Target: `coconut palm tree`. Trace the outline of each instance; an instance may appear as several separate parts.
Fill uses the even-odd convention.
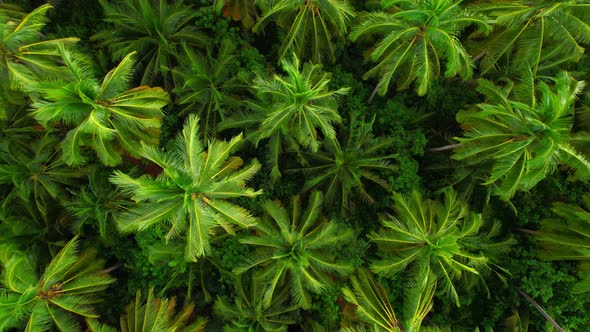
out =
[[[288,304],[288,288],[283,288],[277,292],[277,296],[273,298],[271,302],[266,304],[264,300],[264,285],[253,278],[248,279],[240,277],[236,277],[235,282],[235,291],[236,297],[231,301],[225,298],[219,297],[214,305],[214,312],[224,320],[229,323],[224,326],[224,331],[231,332],[286,332],[289,325],[296,323],[295,314],[298,310],[298,306]]]
[[[111,184],[108,180],[111,171],[106,169],[98,168],[92,168],[88,176],[88,183],[72,191],[73,199],[65,204],[67,211],[75,217],[75,221],[72,226],[74,232],[77,234],[83,233],[87,225],[92,225],[96,228],[101,239],[106,242],[110,241],[109,231],[114,222],[117,215],[131,207],[132,203],[125,199],[120,191]]]
[[[76,186],[76,179],[84,176],[86,169],[72,169],[64,163],[57,148],[58,140],[54,137],[45,134],[40,140],[30,143],[29,149],[23,150],[12,147],[5,153],[0,152],[0,184],[8,184],[9,188],[6,192],[2,204],[5,207],[15,204],[15,199],[36,207],[43,217],[47,216],[47,210],[55,201],[65,204],[68,196],[66,188]]]
[[[466,28],[473,25],[480,31],[487,33],[491,29],[485,18],[461,8],[461,1],[447,0],[385,0],[381,3],[386,11],[368,13],[361,19],[361,23],[352,30],[350,37],[352,41],[368,36],[378,35],[382,37],[370,54],[369,59],[378,64],[365,74],[363,78],[378,77],[379,82],[376,88],[380,95],[385,95],[392,83],[397,83],[398,91],[406,88],[416,80],[418,95],[425,95],[433,80],[437,79],[443,69],[445,78],[459,75],[464,78],[469,78],[472,74],[474,64],[458,37]]]
[[[205,56],[199,54],[186,47],[182,66],[176,67],[173,71],[175,86],[174,92],[178,97],[177,103],[184,106],[179,114],[196,113],[202,119],[201,130],[205,140],[215,136],[217,123],[222,120],[228,113],[241,107],[242,101],[237,93],[245,88],[246,84],[241,81],[236,72],[237,66],[236,46],[229,40],[223,40],[215,57],[210,47]]]
[[[301,59],[311,60],[316,63],[335,62],[336,41],[344,42],[348,27],[355,15],[354,10],[348,0],[272,0],[270,1],[262,1],[263,14],[253,27],[253,31],[257,32],[271,21],[275,22],[279,28],[287,31],[279,52],[279,58],[289,57],[293,52]]]
[[[542,259],[551,260],[570,260],[579,261],[580,274],[583,279],[573,287],[573,293],[581,293],[590,291],[590,212],[586,209],[574,205],[557,202],[553,204],[552,211],[557,217],[544,220],[540,231],[534,233],[538,236],[543,250],[539,254]],[[586,208],[590,208],[590,195],[585,195],[583,201]]]
[[[111,23],[114,27],[98,33],[93,38],[101,41],[101,45],[109,48],[115,59],[122,59],[130,53],[137,52],[139,61],[135,73],[140,79],[142,84],[154,84],[163,78],[167,80],[170,70],[178,64],[182,50],[182,45],[187,45],[193,47],[203,47],[207,45],[208,39],[205,34],[197,29],[193,23],[197,16],[197,12],[180,1],[154,0],[117,0],[112,2],[104,0],[100,0],[105,16],[105,21]]]
[[[519,72],[527,72],[531,67],[533,74],[551,68],[556,68],[569,61],[578,61],[585,50],[582,45],[590,44],[590,26],[588,22],[588,10],[590,6],[587,1],[525,0],[511,0],[499,2],[486,0],[477,2],[471,9],[489,16],[494,20],[495,31],[492,35],[482,41],[478,53],[482,58],[480,64],[481,73],[486,73],[495,68],[503,57],[509,66]]]
[[[343,292],[345,299],[356,306],[355,312],[360,319],[369,326],[373,326],[375,331],[398,332],[407,331],[409,332],[421,330],[421,323],[432,307],[432,302],[436,287],[436,285],[428,274],[422,276],[423,278],[419,280],[414,284],[410,283],[406,284],[406,295],[404,301],[404,305],[399,310],[395,310],[389,299],[389,293],[385,287],[376,281],[371,273],[365,269],[359,269],[357,276],[352,276],[350,280],[352,287],[344,287]],[[343,331],[370,331],[364,329],[362,325],[357,327],[351,327]]]
[[[247,210],[227,200],[238,197],[254,197],[262,193],[246,187],[246,182],[253,177],[260,168],[260,164],[255,160],[241,170],[237,170],[245,164],[241,158],[230,156],[242,139],[241,134],[228,141],[210,141],[207,147],[203,146],[198,133],[199,117],[191,115],[169,150],[163,151],[144,144],[141,153],[142,157],[153,162],[162,168],[162,173],[156,177],[146,175],[136,178],[117,170],[111,179],[126,195],[130,195],[137,204],[118,217],[118,229],[123,232],[141,231],[157,223],[165,224],[170,228],[165,240],[169,240],[183,234],[186,242],[185,257],[188,261],[196,261],[198,257],[208,254],[211,250],[210,241],[220,227],[229,233],[233,233],[233,226],[252,227],[257,223]]]
[[[517,191],[528,191],[560,165],[567,165],[576,171],[576,176],[581,179],[590,178],[590,163],[570,145],[571,133],[574,120],[574,104],[576,97],[583,88],[583,82],[576,82],[568,73],[563,72],[545,82],[539,80],[534,81],[531,71],[519,84],[508,84],[503,88],[483,79],[479,80],[478,91],[487,98],[487,102],[476,105],[474,109],[457,113],[457,119],[465,130],[464,137],[456,138],[459,142],[452,158],[464,161],[470,165],[489,167],[485,185],[493,185],[493,193],[508,201]]]
[[[93,148],[103,165],[112,166],[121,163],[125,151],[137,156],[141,141],[147,144],[158,144],[159,129],[163,115],[162,108],[168,104],[168,94],[162,89],[145,86],[129,89],[129,83],[134,66],[134,53],[129,54],[120,62],[118,66],[107,73],[102,82],[96,78],[87,60],[81,54],[73,54],[62,47],[59,47],[62,58],[68,69],[72,80],[59,80],[42,83],[37,86],[39,96],[35,98],[33,117],[46,127],[58,122],[71,127],[62,143],[63,158],[66,164],[73,166],[83,165],[88,161],[82,152],[82,147],[87,146]]]
[[[423,199],[420,193],[415,192],[408,196],[394,194],[394,215],[388,218],[381,218],[382,228],[369,234],[370,241],[376,244],[381,259],[371,263],[371,270],[381,275],[391,275],[406,270],[410,280],[422,280],[430,277],[445,295],[449,295],[455,301],[456,305],[460,305],[456,282],[459,278],[465,287],[470,288],[483,279],[486,274],[495,268],[501,269],[492,261],[513,243],[512,238],[497,240],[501,227],[499,223],[495,223],[488,229],[484,228],[481,214],[469,213],[467,203],[458,198],[457,194],[452,189],[444,191],[444,202]]]
[[[59,54],[56,48],[56,44],[69,44],[77,42],[78,38],[71,37],[56,39],[46,39],[41,32],[47,21],[46,13],[53,7],[49,4],[45,4],[28,13],[23,13],[16,8],[3,4],[0,8],[0,33],[2,37],[0,41],[0,69],[1,73],[0,84],[4,90],[16,89],[29,91],[40,79],[60,73],[59,60]]]
[[[78,238],[73,238],[55,255],[40,277],[38,275],[39,263],[25,253],[13,252],[8,260],[3,262],[3,271],[0,277],[1,282],[0,291],[0,330],[6,330],[12,328],[24,331],[49,331],[54,327],[61,331],[81,331],[76,317],[97,318],[98,316],[91,306],[98,301],[97,294],[116,280],[103,271],[103,261],[96,258],[96,251],[87,251],[78,255]]]
[[[369,123],[353,121],[350,125],[350,132],[342,138],[342,143],[337,140],[326,140],[325,146],[316,153],[302,152],[303,157],[310,165],[302,168],[291,171],[301,170],[306,176],[306,181],[302,190],[307,191],[311,189],[322,189],[325,194],[325,200],[327,204],[339,206],[342,212],[350,208],[352,199],[351,194],[355,193],[354,197],[360,197],[369,202],[374,202],[374,198],[367,192],[364,182],[374,183],[387,190],[388,186],[386,181],[381,178],[375,171],[391,171],[397,168],[388,161],[396,156],[391,154],[387,155],[382,154],[383,150],[390,148],[393,143],[393,138],[374,138],[371,133],[374,120]]]
[[[266,201],[263,206],[266,215],[256,227],[256,235],[250,236],[240,239],[241,243],[254,246],[258,249],[235,269],[234,273],[241,274],[252,269],[259,267],[260,274],[256,277],[264,281],[264,305],[269,306],[277,295],[278,291],[284,284],[288,287],[296,304],[306,308],[311,304],[309,292],[319,293],[332,283],[328,274],[341,277],[351,273],[353,269],[351,264],[336,262],[334,257],[338,246],[351,240],[353,236],[352,230],[334,221],[328,221],[321,217],[320,213],[323,195],[319,192],[313,192],[310,197],[307,209],[302,215],[300,196],[295,196],[291,201],[291,216],[285,207],[278,201]]]
[[[178,331],[189,332],[202,332],[207,324],[205,319],[200,318],[191,323],[191,319],[194,309],[194,304],[185,305],[177,314],[175,309],[176,305],[175,297],[171,299],[163,298],[157,298],[154,294],[153,288],[150,288],[147,298],[143,300],[140,289],[137,291],[135,301],[128,304],[120,318],[120,326],[122,332],[147,332],[151,331],[168,332],[174,332]],[[100,324],[96,319],[88,319],[87,324],[90,332],[114,332],[117,330],[107,325]]]
[[[271,168],[271,176],[276,179],[281,175],[279,167],[279,158],[281,153],[286,150],[293,150],[298,151],[305,149],[315,153],[319,148],[322,136],[326,139],[335,139],[334,124],[341,122],[337,104],[338,98],[348,93],[349,88],[341,88],[337,90],[329,90],[330,74],[321,71],[321,65],[306,63],[302,69],[298,58],[294,56],[292,61],[282,60],[282,67],[287,76],[274,75],[272,79],[258,77],[254,82],[253,88],[258,98],[257,102],[250,102],[253,113],[244,113],[229,118],[220,124],[220,130],[229,128],[252,127],[256,129],[247,136],[257,145],[263,139],[269,138],[268,157]]]

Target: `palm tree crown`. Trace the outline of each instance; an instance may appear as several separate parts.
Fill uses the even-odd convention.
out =
[[[215,137],[217,123],[225,117],[230,111],[240,108],[242,102],[237,93],[246,86],[240,79],[236,72],[236,46],[229,40],[224,40],[215,56],[209,47],[206,56],[197,53],[185,47],[185,65],[176,67],[173,71],[175,86],[174,92],[179,98],[176,102],[184,106],[180,114],[189,113],[197,113],[201,119],[201,132],[206,140],[211,137]]]
[[[552,218],[543,221],[541,230],[538,233],[543,250],[540,254],[541,258],[552,260],[574,260],[580,262],[580,271],[583,279],[573,287],[573,293],[590,292],[590,212],[585,208],[557,202],[553,204],[552,211],[560,218]],[[590,206],[590,195],[584,195],[584,204],[588,209]]]
[[[389,161],[395,155],[383,155],[379,153],[393,145],[393,138],[373,138],[372,133],[372,123],[356,122],[350,123],[351,131],[343,140],[343,145],[337,140],[326,140],[324,148],[315,153],[302,153],[303,157],[312,164],[308,167],[300,168],[307,175],[303,190],[304,192],[313,188],[322,188],[325,193],[326,203],[339,205],[342,211],[349,209],[352,198],[350,194],[355,191],[362,198],[369,202],[374,202],[373,198],[365,188],[364,181],[368,180],[386,189],[388,188],[387,182],[374,172],[379,170],[390,171],[396,168]]]
[[[413,81],[417,80],[417,91],[420,96],[426,94],[433,80],[439,76],[442,65],[440,60],[444,58],[446,69],[443,76],[449,77],[459,74],[464,78],[469,78],[472,74],[472,60],[457,37],[469,25],[476,25],[482,32],[488,32],[490,28],[483,17],[471,13],[460,7],[462,1],[446,0],[412,0],[408,1],[394,0],[387,0],[382,2],[385,8],[393,7],[389,12],[368,13],[362,21],[360,25],[354,28],[350,36],[353,41],[365,36],[377,34],[384,35],[370,55],[370,60],[379,63],[366,73],[364,78],[379,76],[378,92],[384,96],[392,82],[397,82],[398,89],[406,89]]]
[[[200,319],[191,324],[188,324],[194,309],[194,305],[190,304],[183,307],[180,312],[174,315],[176,301],[173,297],[171,300],[165,298],[161,299],[154,296],[153,289],[150,289],[145,303],[142,299],[140,290],[137,292],[135,301],[126,306],[124,315],[122,315],[120,320],[122,332],[145,332],[152,331],[173,332],[177,331],[194,332],[204,331],[206,320]]]
[[[1,62],[0,67],[1,74],[0,84],[4,89],[8,88],[31,89],[39,79],[58,73],[60,69],[58,65],[59,55],[56,49],[57,43],[72,43],[77,42],[79,38],[65,38],[50,40],[45,40],[41,32],[47,21],[46,12],[53,7],[47,3],[27,14],[21,13],[11,8],[0,8],[0,57]]]
[[[283,287],[268,305],[264,300],[264,283],[251,278],[248,280],[242,280],[247,278],[238,276],[235,281],[235,299],[232,301],[219,297],[214,305],[214,309],[215,313],[229,323],[224,326],[224,331],[229,332],[286,332],[289,325],[296,323],[295,316],[298,306],[288,304],[288,289]]]
[[[47,207],[54,202],[65,203],[67,196],[66,188],[75,187],[76,179],[84,176],[86,169],[72,169],[64,163],[57,147],[58,139],[47,135],[30,145],[29,149],[23,150],[9,146],[6,152],[0,150],[0,184],[10,184],[9,190],[4,191],[6,195],[3,200],[2,205],[7,206],[14,204],[14,200],[18,199],[30,206],[35,206],[44,218],[47,214]]]
[[[96,294],[105,289],[115,280],[102,271],[103,267],[103,261],[96,258],[94,251],[88,251],[78,256],[78,241],[75,237],[67,243],[46,267],[42,276],[38,279],[36,263],[27,255],[23,253],[13,253],[8,261],[3,262],[4,269],[1,276],[0,299],[0,330],[5,330],[10,327],[25,331],[49,331],[54,324],[60,331],[81,331],[76,316],[91,318],[98,317],[91,305],[97,302]]]
[[[330,63],[335,61],[334,53],[336,46],[334,42],[335,37],[343,41],[350,21],[355,15],[352,7],[347,0],[270,0],[266,6],[262,6],[263,14],[254,27],[254,31],[258,30],[273,18],[279,27],[288,31],[280,50],[279,57],[283,58],[293,53],[303,59],[308,59],[316,63],[323,63],[326,58]]]
[[[218,141],[210,141],[206,149],[201,142],[198,131],[199,121],[198,116],[190,115],[187,120],[183,129],[176,139],[170,150],[162,151],[143,144],[141,155],[162,168],[162,173],[155,178],[147,175],[135,179],[119,170],[115,172],[111,181],[122,189],[124,193],[131,195],[138,205],[118,217],[118,228],[124,232],[143,230],[156,223],[169,223],[168,240],[182,233],[186,236],[185,259],[195,262],[198,257],[209,254],[211,238],[219,226],[231,234],[233,224],[242,227],[255,226],[255,218],[246,210],[226,200],[238,197],[253,197],[262,193],[246,187],[246,183],[260,169],[260,164],[255,160],[241,170],[237,170],[245,164],[240,157],[229,157],[231,153],[242,139],[241,135],[234,137],[230,142]]]
[[[443,203],[425,199],[417,192],[408,197],[394,193],[395,216],[388,219],[382,218],[381,222],[384,228],[369,235],[369,239],[377,245],[382,259],[371,264],[371,270],[378,274],[389,275],[406,270],[412,275],[411,280],[422,280],[426,278],[433,278],[433,282],[437,284],[459,304],[458,295],[454,281],[461,278],[469,285],[469,274],[477,280],[482,279],[482,273],[490,271],[490,256],[499,253],[512,242],[511,238],[496,243],[493,239],[500,233],[500,225],[496,224],[485,234],[482,228],[483,222],[481,214],[469,213],[467,203],[459,199],[453,190],[446,190]]]
[[[364,269],[359,269],[358,276],[353,275],[350,279],[352,288],[346,287],[342,288],[345,299],[356,306],[355,313],[368,325],[374,327],[374,331],[397,332],[409,331],[407,332],[420,331],[421,323],[432,307],[432,301],[435,291],[432,282],[428,285],[414,285],[408,282],[406,289],[407,296],[402,307],[398,310],[395,309],[389,300],[389,294],[385,287],[376,281],[371,273]],[[363,329],[362,326],[355,328],[345,329],[346,332],[354,332],[369,331]],[[422,295],[422,289],[427,290]]]
[[[470,164],[491,165],[491,170],[484,185],[495,184],[494,193],[507,201],[519,190],[529,190],[554,170],[558,164],[565,164],[577,171],[577,177],[584,179],[590,177],[590,163],[569,144],[574,118],[574,104],[576,97],[583,87],[583,82],[576,82],[567,73],[562,72],[548,83],[543,82],[535,83],[529,70],[529,76],[516,86],[509,84],[503,88],[499,87],[484,79],[480,79],[478,91],[488,97],[488,102],[476,105],[476,110],[462,111],[457,114],[457,119],[466,131],[464,138],[455,138],[462,144],[455,150],[454,159],[463,160]]]
[[[162,108],[168,104],[168,95],[163,89],[144,86],[128,89],[130,78],[134,65],[134,52],[126,56],[117,67],[108,72],[102,82],[96,79],[89,64],[79,60],[84,58],[79,54],[74,55],[60,46],[60,52],[72,78],[70,81],[52,81],[37,85],[41,96],[35,100],[33,116],[46,126],[62,120],[66,125],[76,126],[68,132],[62,144],[63,158],[68,165],[76,166],[84,164],[88,161],[80,149],[84,146],[89,146],[96,151],[100,161],[107,166],[113,166],[121,163],[123,150],[137,156],[141,141],[147,144],[157,144],[162,115]]]
[[[581,44],[590,44],[590,26],[587,20],[587,13],[590,6],[586,1],[527,0],[491,1],[487,0],[479,3],[471,8],[493,18],[495,26],[499,27],[490,37],[482,42],[482,51],[483,57],[480,64],[481,71],[485,73],[494,68],[500,59],[504,56],[509,60],[510,66],[521,72],[526,71],[530,67],[535,75],[540,70],[556,67],[568,61],[577,61],[585,51]]]
[[[187,332],[201,332],[205,329],[206,319],[197,319],[194,323],[190,323],[194,308],[194,304],[185,305],[177,314],[175,311],[176,303],[176,299],[159,298],[155,296],[153,288],[150,288],[146,299],[144,300],[140,290],[137,291],[135,301],[128,304],[120,318],[120,327],[122,332],[148,332],[152,331],[167,332],[174,332],[178,331]],[[90,332],[115,332],[117,330],[107,325],[100,324],[96,319],[88,319],[87,324]]]
[[[286,283],[290,289],[296,304],[306,307],[310,305],[308,290],[318,293],[331,282],[325,273],[333,273],[339,276],[343,276],[353,271],[351,264],[334,262],[334,247],[351,240],[354,235],[351,230],[333,221],[325,221],[320,216],[322,197],[321,192],[314,192],[310,197],[307,210],[301,215],[301,204],[299,196],[293,197],[290,216],[285,208],[277,201],[268,201],[262,204],[267,216],[256,226],[256,235],[240,239],[240,242],[257,247],[255,254],[247,258],[246,262],[233,271],[237,273],[242,273],[258,266],[262,271],[259,277],[265,281],[267,286],[264,295],[264,304],[269,305],[274,297],[277,289]]]
[[[272,166],[271,175],[276,178],[280,176],[279,163],[279,155],[285,149],[292,149],[298,151],[302,148],[314,152],[318,151],[321,139],[318,128],[325,139],[335,139],[335,132],[333,124],[342,121],[337,111],[337,101],[339,97],[348,93],[349,88],[343,88],[333,91],[328,90],[329,74],[321,71],[321,65],[306,63],[301,70],[299,60],[295,55],[292,61],[282,60],[282,67],[288,76],[275,75],[272,79],[258,77],[255,81],[253,87],[259,100],[250,104],[255,114],[244,114],[227,120],[220,124],[220,129],[236,127],[244,127],[253,126],[258,129],[248,136],[257,144],[261,139],[270,138],[269,147],[269,161]]]
[[[137,52],[139,61],[136,73],[141,77],[141,84],[152,84],[161,78],[166,78],[170,71],[178,62],[183,44],[193,47],[204,47],[207,43],[207,37],[192,24],[196,17],[197,12],[180,1],[154,0],[117,0],[112,4],[105,0],[99,0],[105,12],[105,21],[113,24],[114,28],[100,32],[94,38],[102,41],[102,45],[107,46],[111,51],[116,59],[121,59],[131,52]]]

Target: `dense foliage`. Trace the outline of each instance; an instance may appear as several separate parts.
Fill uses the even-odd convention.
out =
[[[157,0],[13,0],[0,4],[0,331],[454,331],[590,331],[590,126],[587,47],[590,42],[590,1],[586,0],[209,0],[187,1]]]

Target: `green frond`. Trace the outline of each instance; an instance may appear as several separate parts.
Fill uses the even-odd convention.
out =
[[[358,269],[358,276],[352,276],[350,280],[352,285],[352,289],[347,287],[343,288],[343,293],[346,300],[356,306],[355,313],[369,326],[375,326],[376,330],[392,332],[401,332],[403,328],[391,303],[390,304],[388,293],[382,285],[376,282],[372,275],[366,269]]]
[[[108,72],[102,82],[100,89],[99,98],[106,100],[110,99],[129,88],[128,85],[131,78],[133,67],[135,63],[134,59],[135,55],[134,51],[123,58],[117,67]]]

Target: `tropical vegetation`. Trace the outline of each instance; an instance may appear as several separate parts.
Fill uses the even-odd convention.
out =
[[[181,0],[9,0],[0,2],[0,331],[112,332],[117,331],[339,331],[343,332],[420,331],[590,331],[590,91],[585,83],[589,79],[590,3],[586,0]]]

